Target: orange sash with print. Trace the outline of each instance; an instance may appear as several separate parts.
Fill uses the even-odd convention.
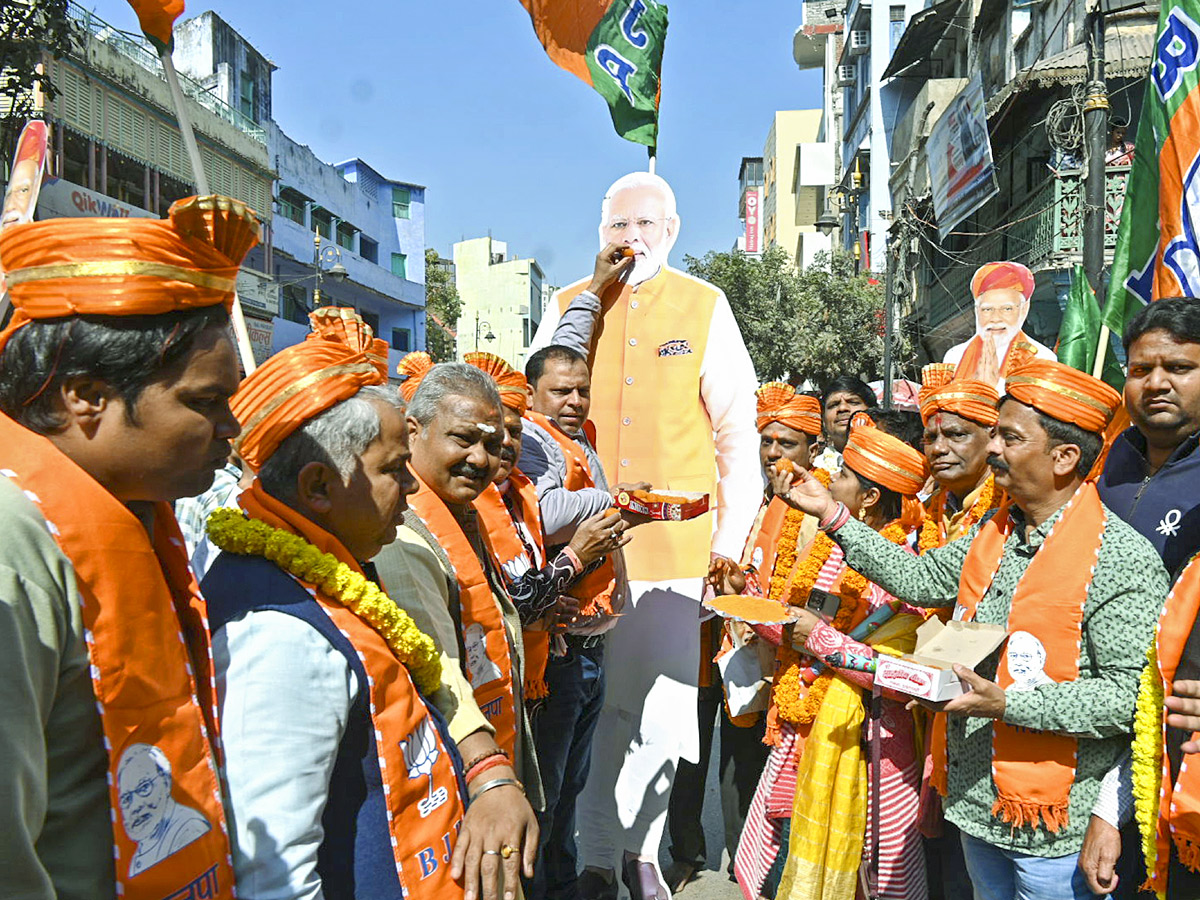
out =
[[[473,503],[485,530],[493,563],[509,582],[516,576],[536,566],[536,561],[531,559],[503,497],[496,485],[490,485]],[[525,628],[522,632],[525,655],[523,695],[531,700],[547,697],[550,691],[544,677],[549,655],[550,633],[544,629]],[[518,470],[514,468],[509,476],[510,488],[517,492],[515,507],[543,559],[546,555],[536,491],[531,481]]]
[[[1150,873],[1152,886],[1160,892],[1166,890],[1170,845],[1173,840],[1182,864],[1193,871],[1200,871],[1200,764],[1196,764],[1195,757],[1184,754],[1177,780],[1172,783],[1169,758],[1166,749],[1168,709],[1162,709],[1162,775],[1156,838],[1157,848],[1155,872]],[[1166,697],[1171,696],[1176,673],[1188,639],[1200,611],[1200,554],[1191,560],[1181,573],[1167,599],[1159,619],[1156,638],[1158,668]]]
[[[747,544],[741,561],[743,566],[752,566],[758,573],[764,592],[773,573],[779,538],[786,518],[790,508],[779,497],[772,497],[769,501],[764,499],[763,503],[765,508],[760,511],[757,533],[752,536],[752,540]]]
[[[514,690],[512,652],[503,614],[494,596],[484,568],[464,532],[444,502],[417,476],[419,491],[409,499],[410,508],[418,515],[450,559],[458,580],[461,626],[466,657],[463,662],[477,705],[494,728],[496,743],[515,760],[518,715]]]
[[[127,900],[155,900],[177,896],[234,897],[234,881],[213,743],[215,690],[204,604],[190,570],[180,530],[168,503],[154,504],[153,542],[138,517],[47,440],[0,414],[0,473],[12,480],[39,509],[63,553],[71,560],[79,588],[93,686],[108,751],[108,783],[113,816],[114,858],[117,894]]]
[[[982,338],[977,334],[970,341],[963,355],[955,369],[955,379],[972,379],[976,378],[978,366],[982,355]],[[1023,331],[1018,331],[1010,344],[1000,365],[1000,375],[1003,379],[1007,374],[1014,351],[1018,351],[1021,355],[1037,356],[1037,348],[1029,340]]]
[[[1037,683],[1065,683],[1078,678],[1083,612],[1107,517],[1093,482],[1084,482],[1071,499],[1015,587],[1009,613],[1007,646],[1019,632],[1039,641],[1045,655],[1044,680],[1018,684],[1009,669],[1007,652],[1001,657],[996,682],[1006,690],[1035,688]],[[1075,738],[1018,728],[996,720],[993,726],[993,778],[998,794],[992,813],[1014,827],[1043,825],[1054,833],[1068,823],[1069,792],[1074,780],[1078,745]],[[999,567],[1006,540],[1015,525],[1006,505],[980,529],[966,557],[960,582],[956,616],[968,622],[974,619],[978,604],[990,586]],[[934,757],[945,759],[944,741]]]
[[[369,677],[370,711],[387,809],[388,828],[399,879],[407,898],[462,897],[463,886],[451,879],[449,863],[465,808],[453,759],[406,667],[400,663],[378,632],[339,602],[328,598],[315,585],[303,582],[332,621],[352,643]],[[324,553],[329,553],[361,575],[361,566],[334,536],[265,492],[257,480],[239,498],[239,504],[253,518],[298,535]]]
[[[616,584],[615,568],[610,557],[606,557],[600,566],[578,580],[568,589],[567,594],[582,601],[580,613],[585,617],[603,613],[609,614],[619,612],[612,607],[612,598]],[[531,410],[525,416],[540,426],[560,445],[566,461],[565,489],[571,491],[595,487],[586,456],[578,443],[569,437],[544,415]],[[591,426],[589,421],[584,428]]]

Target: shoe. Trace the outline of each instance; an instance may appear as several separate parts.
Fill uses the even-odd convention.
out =
[[[673,895],[682,892],[689,883],[696,879],[699,866],[693,862],[674,860],[664,873],[664,880]]]
[[[580,900],[617,900],[618,894],[618,886],[616,882],[615,875],[611,881],[605,879],[602,875],[586,867],[577,879],[577,892]]]
[[[670,900],[661,895],[659,881],[654,864],[633,858],[625,861],[622,877],[623,882],[629,891],[631,900]]]

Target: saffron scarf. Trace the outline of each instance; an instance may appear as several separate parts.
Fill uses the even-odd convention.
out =
[[[1107,518],[1094,483],[1085,481],[1072,497],[1015,587],[1008,617],[1009,641],[1019,631],[1035,637],[1046,650],[1045,674],[1057,684],[1078,678],[1083,612]],[[1045,827],[1053,834],[1068,823],[1069,793],[1074,780],[1078,745],[1075,738],[1044,732],[1034,732],[997,721],[993,724],[993,779],[998,791],[992,814],[1013,827]],[[977,606],[994,579],[1014,524],[1007,505],[980,529],[965,560],[957,599],[963,621],[973,621]],[[997,683],[1007,691],[1015,683],[1004,654],[998,668]],[[945,763],[945,739],[934,733],[934,765]],[[946,791],[944,772],[934,781],[940,792]]]
[[[513,654],[503,614],[497,602],[482,564],[465,533],[445,503],[417,476],[419,490],[409,500],[410,507],[421,519],[450,559],[458,579],[462,635],[467,658],[463,661],[478,707],[495,729],[495,741],[515,761],[517,726],[520,716],[516,707]]]
[[[611,604],[616,585],[615,569],[611,557],[606,557],[600,566],[579,579],[566,592],[581,601],[580,616],[589,617],[601,613],[608,614],[619,613]],[[558,426],[545,416],[534,411],[528,411],[526,417],[542,428],[559,444],[566,461],[565,490],[576,491],[586,488],[596,488],[585,454],[578,443],[564,434]]]
[[[788,900],[852,900],[855,895],[867,824],[868,775],[862,744],[864,713],[861,689],[838,677],[833,677],[817,712],[799,759],[787,859],[777,895]],[[894,656],[913,651],[921,618],[910,613],[893,617],[864,642]]]
[[[496,485],[490,485],[473,503],[487,534],[487,541],[493,564],[511,582],[510,572],[523,572],[536,567],[536,560],[531,559],[508,507]],[[531,699],[542,699],[550,693],[545,677],[549,654],[550,632],[544,629],[525,627],[522,632],[525,655],[524,678],[524,697]],[[536,491],[532,482],[517,469],[513,469],[509,476],[510,490],[515,491],[514,507],[544,560],[546,554]]]
[[[214,748],[215,692],[204,604],[190,570],[183,540],[169,503],[154,504],[153,538],[132,512],[47,440],[0,414],[0,446],[4,446],[2,471],[37,505],[59,547],[72,563],[79,591],[93,687],[108,754],[107,776],[112,810],[116,891],[127,900],[157,900],[171,896],[203,896],[221,900],[233,897],[234,881]],[[193,822],[186,828],[197,836],[169,855],[139,854],[139,842],[127,834],[128,816],[121,799],[154,785],[160,774],[169,779],[169,797]]]
[[[466,810],[452,754],[444,742],[406,667],[397,658],[381,635],[342,603],[325,596],[317,584],[305,584],[337,628],[350,639],[368,675],[370,712],[387,810],[387,825],[397,870],[406,897],[439,898],[461,894],[462,887],[451,879],[449,860]],[[361,566],[334,536],[265,492],[257,480],[237,501],[251,518],[300,536],[322,553],[330,554],[362,576]]]
[[[1137,817],[1142,836],[1148,875],[1147,886],[1165,897],[1171,845],[1173,841],[1181,863],[1193,871],[1200,871],[1200,766],[1185,754],[1177,777],[1173,782],[1166,744],[1168,730],[1163,699],[1171,694],[1178,666],[1200,610],[1200,556],[1195,556],[1184,568],[1167,598],[1159,618],[1155,643],[1139,696],[1133,753],[1133,784]]]
[[[1000,365],[1000,378],[1006,377],[1011,367],[1037,355],[1037,348],[1029,340],[1023,331],[1018,331],[1010,344]],[[976,334],[970,341],[954,372],[957,379],[976,379],[978,368],[982,355],[983,338]]]

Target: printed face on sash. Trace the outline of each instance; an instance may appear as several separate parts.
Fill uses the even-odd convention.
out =
[[[638,171],[622,177],[610,187],[602,204],[602,216],[599,232],[601,249],[611,243],[625,243],[634,251],[634,265],[627,278],[629,286],[635,286],[653,277],[665,265],[678,233],[679,219],[676,211],[674,194],[667,183],[658,176]]]
[[[155,865],[208,832],[211,826],[201,813],[174,800],[171,795],[172,782],[170,765],[165,755],[154,745],[138,743],[131,745],[123,752],[117,767],[118,797],[124,828],[128,837],[138,845],[130,864],[128,876],[133,877]]]
[[[485,634],[482,625],[475,623],[467,627],[464,632],[464,643],[467,656],[467,665],[468,675],[473,688],[478,688],[482,685],[500,679],[502,674],[497,664],[488,657]]]
[[[1047,659],[1045,647],[1037,637],[1030,633],[1022,631],[1018,631],[1009,636],[1006,652],[1006,659],[1009,673],[1013,679],[1013,685],[1008,689],[1018,691],[1029,691],[1040,685],[1055,683],[1044,671]]]

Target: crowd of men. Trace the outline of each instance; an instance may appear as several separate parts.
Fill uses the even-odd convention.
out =
[[[982,268],[972,289],[997,307],[1004,345],[967,346],[958,362],[926,367],[918,413],[879,409],[875,392],[850,373],[810,395],[781,382],[759,385],[724,294],[665,265],[680,221],[667,183],[641,172],[621,179],[605,195],[594,274],[557,294],[522,371],[486,352],[439,364],[416,352],[389,371],[386,346],[351,308],[314,310],[311,334],[240,380],[229,324],[238,267],[259,233],[253,212],[221,196],[180,200],[164,220],[55,220],[6,228],[0,243],[14,314],[0,336],[0,823],[0,896],[16,898],[528,898],[665,900],[686,887],[707,856],[699,814],[715,733],[729,871],[745,898],[941,898],[1200,897],[1200,771],[1187,765],[1200,725],[1200,494],[1200,299],[1151,303],[1127,327],[1125,395],[1020,337],[1033,277],[1014,263]],[[935,709],[871,684],[878,657],[912,652],[918,628],[932,617],[1003,628],[1004,645],[974,669],[954,667],[967,691]],[[627,509],[636,491],[709,494],[715,513],[669,522]],[[778,600],[781,618],[716,617],[700,602],[715,595]],[[657,852],[668,831],[673,865],[660,871]]]

